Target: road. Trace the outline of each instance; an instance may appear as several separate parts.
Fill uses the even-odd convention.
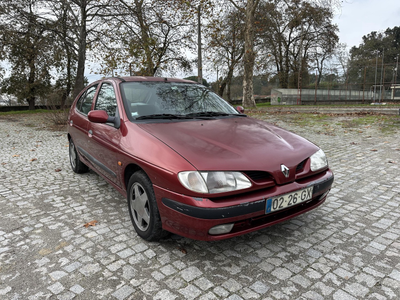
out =
[[[50,131],[39,120],[28,121],[23,117],[0,118],[0,299],[262,299],[400,299],[400,136],[398,128],[389,133],[383,133],[372,125],[359,128],[344,128],[337,126],[330,130],[313,125],[309,127],[298,127],[285,120],[285,115],[268,117],[274,123],[300,134],[324,148],[335,175],[335,182],[325,204],[315,210],[284,223],[233,239],[216,242],[200,242],[173,235],[163,241],[149,243],[139,238],[133,230],[128,213],[126,200],[101,178],[93,172],[81,175],[71,172],[68,159],[68,144],[65,131]],[[92,226],[83,226],[93,220]]]

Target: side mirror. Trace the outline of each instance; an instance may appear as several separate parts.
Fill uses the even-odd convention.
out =
[[[96,123],[107,123],[109,119],[109,117],[106,111],[102,110],[91,110],[90,112],[89,110],[88,117],[89,121]]]
[[[117,115],[117,117],[109,116],[106,111],[102,110],[92,110],[88,112],[88,120],[94,123],[113,123],[115,128],[118,129],[119,129],[121,124],[120,119]]]
[[[241,106],[237,106],[236,109],[239,113],[244,114],[244,108]]]

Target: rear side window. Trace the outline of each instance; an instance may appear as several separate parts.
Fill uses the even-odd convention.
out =
[[[91,87],[83,94],[82,95],[78,101],[76,106],[77,110],[86,115],[87,115],[90,110],[97,87],[97,85]]]
[[[105,83],[104,82],[101,87],[97,97],[97,99],[94,110],[105,110],[109,116],[116,116],[117,106],[117,102],[113,86],[111,84]]]

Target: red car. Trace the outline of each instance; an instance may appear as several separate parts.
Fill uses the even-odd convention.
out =
[[[92,83],[79,94],[72,105],[68,119],[69,156],[73,172],[80,173],[93,169],[127,198],[130,216],[137,234],[146,240],[156,240],[162,238],[166,231],[197,240],[219,240],[251,232],[289,219],[315,208],[324,202],[333,182],[333,173],[329,168],[324,152],[309,141],[283,129],[249,117],[233,108],[229,104],[205,87],[191,81],[167,78],[139,77],[109,78]]]

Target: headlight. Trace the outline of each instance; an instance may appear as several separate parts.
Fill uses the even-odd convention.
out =
[[[311,171],[315,171],[319,170],[328,166],[327,158],[326,158],[325,154],[322,149],[320,149],[314,154],[310,157],[311,163]]]
[[[183,186],[192,191],[203,193],[220,193],[243,189],[251,187],[251,183],[242,173],[238,172],[206,172],[188,171],[178,173],[178,177]]]

